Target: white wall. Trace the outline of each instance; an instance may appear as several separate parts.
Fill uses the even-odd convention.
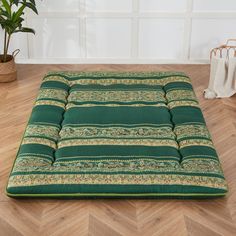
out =
[[[33,27],[37,32],[36,36],[23,34],[19,35],[13,39],[11,48],[21,48],[21,53],[18,57],[18,62],[31,63],[148,63],[188,63],[207,62],[209,57],[209,49],[225,42],[227,38],[236,38],[236,0],[37,0],[39,12],[39,17],[32,14],[27,14],[27,25]]]

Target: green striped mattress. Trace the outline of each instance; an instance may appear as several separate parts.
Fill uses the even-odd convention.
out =
[[[169,197],[178,198],[211,197],[224,196],[227,191],[227,187],[220,163],[189,78],[185,74],[177,72],[122,72],[50,72],[44,78],[10,175],[6,191],[9,197],[108,197],[114,198],[129,197]]]

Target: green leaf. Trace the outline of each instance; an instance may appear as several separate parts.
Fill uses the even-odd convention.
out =
[[[6,0],[2,0],[2,3],[8,14],[11,15],[11,9],[9,4]]]
[[[19,3],[19,0],[13,0],[13,2],[17,7]]]
[[[4,16],[7,18],[9,18],[9,13],[8,15],[7,11],[2,10],[0,13],[1,17]]]
[[[31,9],[31,10],[37,14],[38,14],[38,12],[35,5],[31,3],[27,2],[23,3],[22,4],[24,5]]]
[[[35,30],[31,28],[23,27],[15,31],[15,33],[20,32],[31,33],[35,34]]]
[[[30,2],[34,5],[36,5],[35,0],[30,0]]]
[[[23,14],[25,14],[23,12],[25,8],[25,7],[26,6],[22,5],[13,16],[12,19],[13,17],[13,21],[17,21],[15,20],[19,19],[19,17]]]

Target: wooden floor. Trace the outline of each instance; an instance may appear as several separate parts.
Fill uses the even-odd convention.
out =
[[[161,235],[182,236],[188,235],[195,236],[222,235],[227,236],[236,235],[236,96],[229,99],[205,100],[201,94],[208,83],[209,65],[122,65],[18,65],[18,81],[7,84],[0,84],[0,203],[0,236],[13,236],[17,235],[32,236],[53,236],[58,235],[63,236],[84,235],[109,236],[130,235],[141,236]],[[50,70],[70,70],[143,71],[158,70],[165,71],[170,70],[183,71],[192,77],[193,84],[217,150],[219,154],[224,172],[228,182],[230,191],[227,197],[213,200],[83,200],[52,200],[42,199],[16,200],[8,198],[4,193],[7,179],[17,151],[19,144],[33,105],[43,75]]]

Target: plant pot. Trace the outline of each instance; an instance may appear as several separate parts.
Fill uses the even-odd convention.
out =
[[[0,83],[3,82],[9,82],[13,81],[17,79],[17,74],[16,67],[14,59],[14,55],[7,55],[7,62],[2,63],[3,57],[3,55],[0,55]]]

